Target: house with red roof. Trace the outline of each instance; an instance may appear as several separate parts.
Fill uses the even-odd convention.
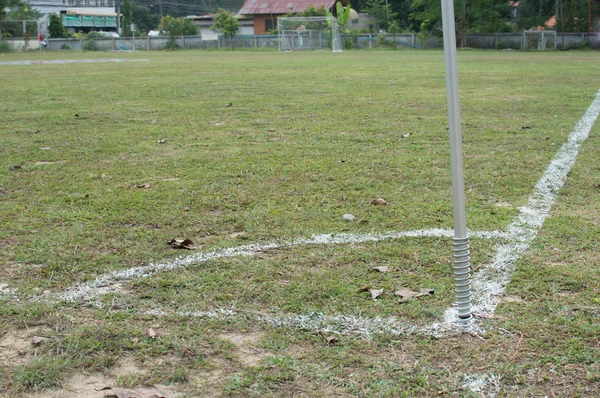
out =
[[[339,1],[344,6],[349,4],[349,0],[247,0],[238,13],[238,14],[244,18],[253,18],[254,22],[254,34],[259,35],[266,34],[270,30],[277,28],[277,18],[285,15],[289,13],[300,13],[311,7],[318,9],[330,10],[335,16],[335,3]]]

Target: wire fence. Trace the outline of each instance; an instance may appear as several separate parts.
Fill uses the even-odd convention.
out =
[[[217,50],[222,49],[270,49],[277,50],[279,44],[277,35],[239,35],[230,40],[222,37],[215,40],[206,40],[198,36],[189,36],[173,38],[161,37],[82,39],[47,39],[47,49],[51,51],[62,50],[91,51],[137,51],[179,49]],[[443,48],[441,39],[433,37],[421,40],[413,32],[393,35],[364,34],[358,35],[344,35],[343,40],[345,49],[367,49],[397,48]],[[524,32],[511,33],[472,34],[467,36],[467,47],[484,49],[525,50],[537,50],[528,46],[524,46]],[[564,33],[564,48],[579,48],[583,47],[600,48],[600,35],[596,33],[589,34],[575,33]],[[33,50],[39,48],[36,29],[35,33],[26,38],[5,37],[3,41],[8,43],[16,50]],[[556,34],[557,48],[563,48],[561,34]],[[553,46],[546,46],[546,50],[553,49]]]

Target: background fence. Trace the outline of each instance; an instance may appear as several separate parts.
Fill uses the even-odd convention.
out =
[[[276,35],[253,35],[251,36],[237,36],[230,40],[223,38],[216,40],[204,40],[200,37],[180,37],[174,40],[164,37],[123,38],[89,39],[48,39],[48,50],[83,50],[87,51],[152,50],[166,49],[173,45],[177,48],[188,49],[262,48],[271,49],[278,49],[278,39]],[[346,35],[343,39],[356,49],[393,48],[411,47],[420,48],[443,48],[442,40],[435,38],[429,38],[420,42],[416,34],[405,33],[393,35],[362,34],[358,35]],[[523,32],[511,33],[467,34],[467,47],[487,49],[522,49],[523,43]],[[600,34],[596,33],[589,34],[581,33],[564,33],[564,43],[566,48],[578,48],[586,46],[600,49]],[[36,37],[32,37],[27,44],[22,38],[10,38],[4,40],[11,44],[15,50],[29,49],[34,50],[40,48]],[[559,32],[556,37],[557,48],[562,48],[562,37]]]

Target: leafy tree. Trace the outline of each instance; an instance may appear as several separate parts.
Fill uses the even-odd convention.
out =
[[[224,36],[231,42],[233,38],[237,33],[241,25],[237,18],[234,17],[230,11],[219,9],[215,17],[213,25],[211,28],[211,30]]]
[[[133,20],[132,15],[132,5],[130,0],[124,0],[123,5],[123,21],[122,19],[123,27],[123,34],[126,38],[132,35],[132,30],[131,32],[130,26]]]
[[[63,25],[61,17],[55,14],[51,13],[49,16],[49,23],[48,28],[49,36],[53,38],[66,38],[70,36],[70,34]]]
[[[398,13],[392,11],[390,5],[386,5],[384,0],[368,0],[365,7],[361,11],[372,15],[376,18],[377,22],[382,30],[387,31],[397,31],[397,24],[393,24],[398,17]]]
[[[510,16],[510,6],[502,0],[455,0],[454,4],[455,8],[455,24],[457,32],[460,37],[460,42],[462,47],[466,46],[466,35],[470,32],[506,32],[512,29],[510,25],[506,22]],[[413,11],[411,18],[414,25],[419,26],[419,32],[423,35],[432,35],[441,37],[442,33],[441,10],[441,4],[440,0],[413,0]]]
[[[156,13],[153,13],[150,7],[143,6],[137,5],[133,5],[132,10],[132,20],[136,26],[136,30],[140,32],[145,33],[156,28],[160,25],[160,15]]]
[[[186,36],[193,36],[198,34],[199,28],[198,26],[194,24],[192,20],[188,19],[180,18],[182,17],[177,18],[170,16],[165,16],[162,21],[161,29],[168,33],[169,38],[169,42],[167,47],[173,49],[177,48],[175,41],[177,37]]]

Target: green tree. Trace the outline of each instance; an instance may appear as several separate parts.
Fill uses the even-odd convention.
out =
[[[228,39],[231,43],[233,38],[237,33],[241,25],[237,18],[233,16],[231,12],[221,9],[219,9],[215,17],[213,25],[211,28],[211,30],[217,33],[221,34]]]
[[[385,0],[368,0],[365,7],[361,11],[372,15],[375,17],[380,28],[385,31],[392,31],[397,30],[397,23],[395,24],[396,20],[398,17],[398,13],[392,11],[389,2],[386,6]]]
[[[174,49],[178,47],[177,46],[175,41],[177,37],[186,36],[192,36],[197,35],[199,31],[199,27],[193,23],[193,21],[189,19],[170,17],[172,16],[165,16],[162,21],[161,30],[167,32],[169,39],[168,48]]]
[[[132,20],[136,26],[136,30],[145,34],[149,31],[157,28],[160,24],[160,15],[156,13],[153,13],[150,7],[143,6],[137,5],[133,5],[132,10]]]
[[[133,20],[132,15],[132,5],[130,0],[124,0],[123,5],[123,17],[122,21],[123,25],[123,36],[128,37],[132,35],[132,30],[131,32],[130,26]]]
[[[63,25],[61,17],[55,14],[51,13],[49,16],[49,21],[48,30],[50,38],[66,38],[70,36],[70,34]]]

